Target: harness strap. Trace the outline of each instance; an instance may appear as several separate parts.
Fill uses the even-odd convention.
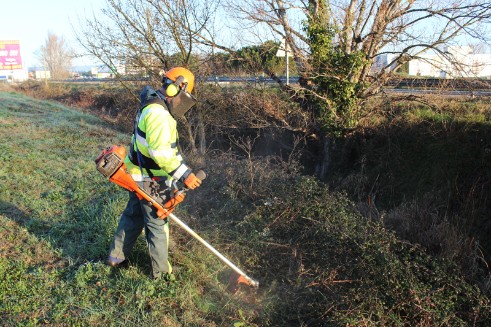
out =
[[[134,150],[133,145],[131,150],[130,148],[129,158],[131,162],[135,165],[141,166],[146,169],[152,169],[156,170],[161,169],[159,165],[151,158],[144,155],[139,151],[138,152]]]
[[[130,153],[129,158],[131,162],[135,164],[134,159],[135,156],[133,155],[135,151],[134,150],[136,147],[136,155],[137,163],[140,169],[142,176],[144,175],[143,172],[141,154],[138,148],[138,146],[136,142],[136,135],[138,128],[139,118],[143,109],[143,103],[142,105],[137,112],[134,123],[134,127],[132,141],[130,147]],[[147,172],[148,176],[153,177],[153,175],[149,168],[145,168]]]

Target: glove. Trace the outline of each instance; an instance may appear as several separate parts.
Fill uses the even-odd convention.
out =
[[[184,181],[185,186],[189,189],[192,190],[200,186],[202,181],[193,173],[191,173]]]

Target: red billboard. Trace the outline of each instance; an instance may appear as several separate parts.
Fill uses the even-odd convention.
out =
[[[20,49],[20,45],[18,40],[8,40],[4,41],[0,40],[0,70],[13,70],[22,69],[22,65]]]

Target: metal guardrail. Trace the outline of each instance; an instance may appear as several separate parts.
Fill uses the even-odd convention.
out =
[[[463,89],[467,90],[471,89],[478,90],[491,90],[491,80],[481,79],[448,79],[426,78],[404,78],[402,79],[393,79],[389,81],[384,85],[387,86],[397,88],[427,88],[458,89]]]
[[[413,88],[432,89],[438,88],[443,89],[466,90],[491,90],[491,80],[481,79],[449,79],[427,78],[402,78],[389,80],[384,86],[392,88],[401,89]],[[238,83],[247,83],[252,84],[256,83],[267,84],[274,84],[278,82],[268,77],[238,77],[216,76],[203,79],[197,77],[197,81],[209,83],[215,83],[220,85]],[[90,82],[116,82],[119,80],[108,78],[87,78],[85,79],[71,79],[60,81],[52,81],[55,82],[73,82],[77,83]],[[136,77],[133,78],[129,77],[122,79],[128,81],[145,81],[149,80],[148,78]],[[299,77],[289,77],[288,81],[291,84],[298,84],[299,80]],[[279,79],[284,83],[286,83],[286,77],[280,77]]]
[[[270,78],[262,77],[230,77],[221,76],[217,77],[211,77],[204,79],[198,77],[197,82],[216,83],[222,84],[231,83],[276,83],[276,81]],[[49,80],[52,82],[72,82],[76,83],[91,82],[117,82],[120,80],[113,78],[79,78],[75,79],[55,80]],[[149,78],[135,77],[128,77],[121,80],[126,81],[149,81]],[[293,84],[297,84],[299,79],[298,77],[289,77],[289,83]],[[286,83],[286,77],[281,77],[279,78],[282,82]]]

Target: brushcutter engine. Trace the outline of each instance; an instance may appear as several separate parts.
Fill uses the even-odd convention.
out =
[[[95,160],[97,170],[105,177],[109,178],[123,165],[126,152],[124,148],[120,146],[113,145],[103,150],[103,151]]]

